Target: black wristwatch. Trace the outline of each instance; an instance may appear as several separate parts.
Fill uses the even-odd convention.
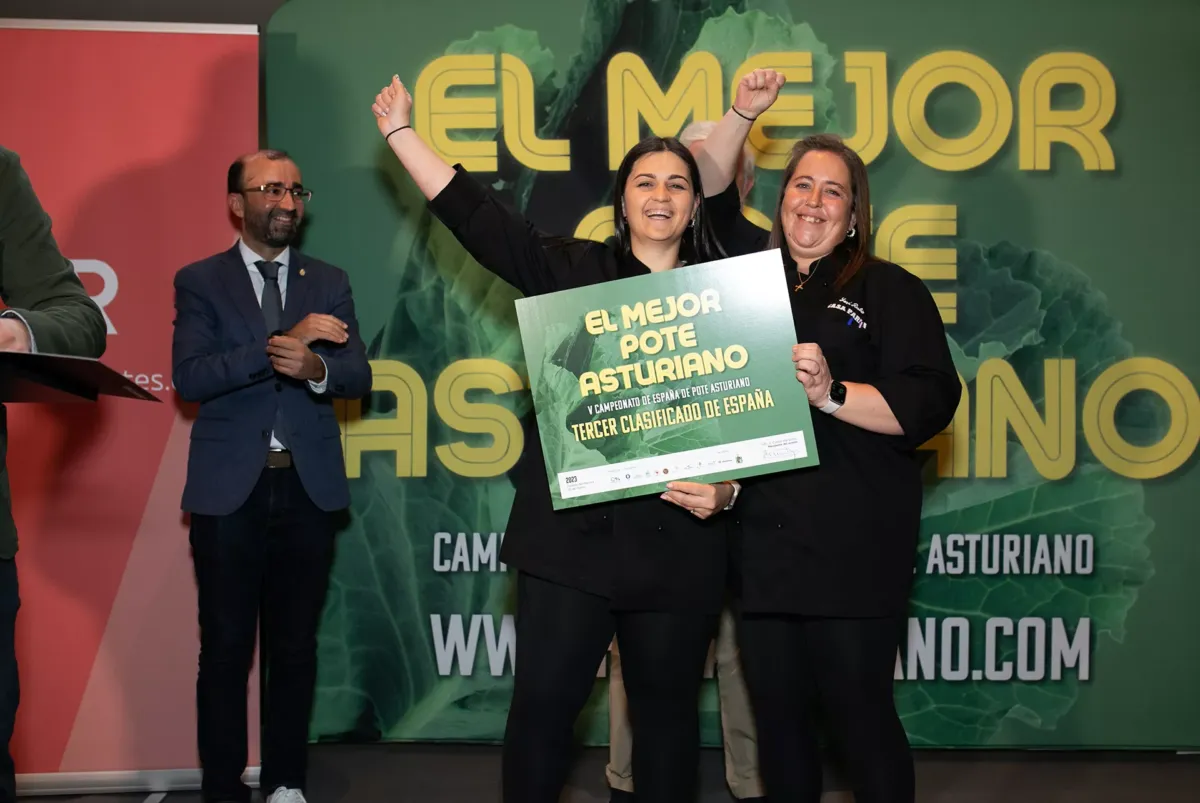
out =
[[[828,399],[819,409],[823,412],[828,414],[832,414],[842,407],[845,402],[846,396],[846,386],[835,380],[831,382]]]

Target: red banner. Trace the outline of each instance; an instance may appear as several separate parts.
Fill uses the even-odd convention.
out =
[[[177,268],[230,246],[236,236],[225,207],[225,175],[232,158],[258,145],[258,35],[253,27],[63,22],[0,21],[0,139],[0,143],[18,153],[40,199],[53,219],[55,236],[109,322],[108,346],[103,361],[158,395],[164,404],[108,399],[88,405],[9,406],[9,463],[20,547],[17,559],[22,599],[16,634],[23,694],[12,747],[19,774],[192,770],[196,767],[194,703],[198,646],[194,581],[180,504],[190,419],[171,391],[172,278]]]

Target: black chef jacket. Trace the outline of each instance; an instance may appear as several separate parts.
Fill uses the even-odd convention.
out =
[[[814,263],[802,290],[795,290],[799,275],[785,245],[782,249],[797,343],[819,344],[835,380],[871,384],[882,394],[904,431],[903,437],[872,433],[810,407],[819,466],[745,479],[735,511],[734,584],[745,611],[833,617],[899,616],[905,613],[913,577],[923,495],[920,446],[950,424],[962,392],[937,306],[922,280],[895,264],[872,258],[839,290],[834,282],[850,257],[846,240],[834,252]],[[732,256],[765,249],[768,234],[743,218],[734,186],[705,202],[724,249]]]
[[[723,512],[703,521],[681,508],[654,495],[554,512],[538,429],[533,413],[522,420],[525,439],[523,454],[514,469],[516,489],[500,557],[508,565],[543,579],[609,598],[614,609],[719,613],[726,593],[729,515]],[[544,235],[496,198],[458,164],[453,180],[430,202],[430,208],[480,264],[528,297],[650,273],[645,265],[610,244]]]

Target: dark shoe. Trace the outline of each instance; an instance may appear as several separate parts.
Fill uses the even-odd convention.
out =
[[[610,803],[634,803],[635,797],[633,793],[613,788],[610,791]]]

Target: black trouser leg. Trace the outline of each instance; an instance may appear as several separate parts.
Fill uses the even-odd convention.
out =
[[[909,743],[895,708],[893,680],[896,652],[905,622],[899,619],[838,619],[744,616],[742,622],[743,660],[758,727],[760,762],[767,794],[774,803],[818,803],[820,796],[820,762],[817,717],[818,709],[833,747],[849,772],[856,803],[914,803],[915,779]]]
[[[262,607],[265,642],[266,699],[264,713],[261,788],[269,793],[278,787],[306,789],[309,728],[317,670],[317,631],[324,605],[334,553],[335,537],[331,515],[317,508],[307,496],[295,471],[282,469],[272,490],[271,515],[267,533],[267,558]]]
[[[718,615],[668,612],[618,613],[617,626],[633,741],[632,763],[635,798],[641,803],[694,803],[698,794],[700,736],[699,731],[699,696],[705,661],[718,621]]]
[[[757,729],[759,768],[766,794],[775,803],[819,803],[822,790],[822,769],[818,727],[816,719],[816,692],[810,657],[803,638],[802,624],[793,619],[747,615],[741,617],[737,625],[743,669]]]
[[[573,751],[575,723],[594,686],[597,671],[615,631],[615,621],[608,600],[520,573],[518,577],[516,627],[517,652],[513,694],[509,710],[502,753],[502,786],[504,803],[557,803],[568,776]]]
[[[250,789],[240,780],[247,763],[247,688],[261,607],[266,642],[262,651],[262,670],[266,674],[261,785],[268,794],[278,785],[303,788],[309,719],[315,674],[315,632],[325,594],[333,547],[332,518],[315,507],[304,492],[293,468],[270,468],[265,471],[245,504],[232,514],[223,516],[192,515],[191,542],[198,586],[201,649],[197,685],[198,746],[203,773],[202,788],[205,801],[250,800]]]
[[[716,615],[612,612],[608,600],[523,574],[518,575],[517,663],[503,751],[503,795],[505,803],[557,803],[569,773],[576,720],[593,689],[598,669],[613,635],[619,631],[634,743],[634,781],[638,800],[657,803],[694,800],[699,749],[698,696],[704,661],[717,619]]]
[[[197,740],[202,773],[202,793],[206,803],[229,800],[250,801],[250,789],[241,780],[247,764],[247,684],[255,647],[262,578],[266,557],[266,529],[269,495],[264,476],[245,504],[233,514],[223,516],[191,515],[190,539],[198,589],[200,648],[197,688]]]
[[[821,705],[833,748],[848,772],[856,803],[915,803],[915,773],[908,739],[895,707],[894,694],[894,675],[897,650],[906,623],[904,619],[865,618],[861,619],[817,619],[807,625],[812,654],[817,658],[816,671]],[[831,656],[829,661],[820,660],[823,655]]]

